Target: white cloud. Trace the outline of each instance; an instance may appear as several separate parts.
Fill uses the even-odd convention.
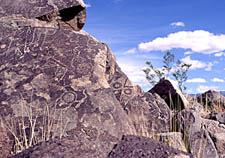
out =
[[[207,82],[205,79],[201,78],[195,78],[187,80],[188,83],[203,83]]]
[[[146,91],[147,89],[148,91],[150,86],[151,86],[147,80],[146,77],[145,73],[143,72],[144,66],[141,65],[131,61],[127,61],[125,62],[122,60],[118,59],[118,63],[122,70],[128,77],[132,82],[134,85],[138,85],[142,87],[143,88],[147,87]]]
[[[203,93],[209,90],[216,90],[219,88],[216,86],[208,86],[200,85],[197,89],[197,93]]]
[[[189,55],[194,53],[193,52],[189,51],[184,52],[185,55]]]
[[[170,24],[171,26],[178,27],[185,27],[185,24],[182,22],[174,22]]]
[[[215,82],[219,82],[223,83],[225,81],[223,79],[215,78],[214,78],[210,81]]]
[[[208,62],[210,63],[205,63],[201,61],[197,60],[192,60],[190,56],[188,56],[180,60],[183,62],[187,64],[191,64],[191,65],[190,69],[195,70],[193,69],[198,69],[203,68],[207,71],[211,71],[213,64],[214,63]]]
[[[90,8],[91,6],[91,4],[85,4],[86,6],[86,8]]]
[[[131,48],[133,49],[130,49],[124,52],[123,54],[135,54],[137,49],[135,48]]]
[[[217,35],[214,34],[207,31],[201,30],[198,30],[194,31],[182,31],[174,33],[169,34],[167,37],[159,37],[150,42],[142,43],[139,44],[139,49],[143,51],[163,51],[170,50],[174,48],[177,48],[190,49],[191,51],[206,54],[210,54],[220,52],[225,50],[225,34]]]
[[[224,52],[220,52],[215,54],[213,54],[217,57],[225,56],[225,53]]]

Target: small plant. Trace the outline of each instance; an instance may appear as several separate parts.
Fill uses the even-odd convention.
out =
[[[163,59],[163,63],[164,63],[163,67],[158,69],[154,68],[154,67],[151,62],[147,61],[146,63],[148,66],[149,67],[143,70],[145,72],[146,76],[146,78],[149,82],[149,83],[153,85],[153,86],[157,84],[159,80],[165,77],[169,77],[171,73],[172,67],[173,69],[172,65],[175,57],[173,53],[168,52],[164,55]],[[176,63],[175,71],[172,74],[172,78],[173,76],[178,83],[178,86],[181,91],[186,90],[186,87],[182,85],[187,79],[187,73],[191,65],[183,63],[179,60]]]
[[[21,152],[26,149],[41,142],[44,142],[57,137],[61,138],[65,133],[65,129],[67,125],[68,121],[65,124],[63,121],[63,115],[62,110],[60,115],[58,115],[56,111],[56,107],[50,110],[49,106],[47,104],[45,107],[42,111],[43,112],[34,110],[31,102],[31,104],[27,104],[25,100],[21,99],[20,105],[21,111],[21,116],[16,118],[12,118],[9,120],[2,118],[4,126],[8,132],[12,135],[12,137],[14,140],[13,148],[10,155],[14,155]]]
[[[187,79],[187,72],[191,66],[190,64],[182,63],[179,59],[176,64],[176,68],[178,68],[174,71],[176,72],[172,74],[178,83],[178,86],[181,91],[187,90],[186,89],[186,88],[183,84]]]

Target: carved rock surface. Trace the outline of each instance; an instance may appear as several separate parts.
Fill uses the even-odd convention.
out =
[[[51,27],[67,29],[77,31],[81,30],[85,23],[86,17],[86,10],[85,5],[82,0],[69,0],[65,1],[59,0],[18,0],[0,0],[0,22],[9,23],[7,24],[16,27],[30,26],[39,27]]]
[[[79,6],[85,7],[85,5],[82,0],[69,0],[65,1],[59,0],[17,0],[0,0],[0,5],[1,3],[0,10],[0,17],[5,16],[17,15],[21,15],[25,18],[34,18],[45,15],[54,11],[55,10],[62,10],[62,9],[74,7]]]
[[[76,32],[72,30],[59,29],[54,27],[39,27],[40,20],[36,22],[39,24],[31,25],[10,25],[9,20],[4,21],[4,19],[0,21],[0,114],[3,119],[4,124],[4,128],[11,127],[14,133],[8,131],[7,134],[10,135],[10,140],[13,140],[13,133],[22,140],[19,129],[24,129],[28,138],[31,130],[31,121],[36,122],[34,130],[38,138],[42,138],[43,132],[47,125],[51,123],[51,127],[49,137],[64,136],[71,136],[80,137],[98,144],[106,141],[106,148],[97,148],[104,150],[105,155],[124,134],[135,134],[135,130],[125,112],[110,87],[107,76],[108,71],[107,62],[112,63],[113,58],[108,53],[108,47],[95,39],[83,31]],[[40,16],[37,14],[28,16],[29,12],[25,12],[26,6],[22,0],[18,7],[22,7],[11,14],[17,13],[29,18],[35,16]],[[68,7],[80,4],[81,1],[68,1],[65,6],[63,1],[59,6]],[[15,6],[15,2],[10,1],[12,5],[7,9],[4,15],[9,15]],[[50,0],[56,4],[62,1]],[[2,6],[7,4],[9,2],[3,1]],[[46,1],[38,1],[44,5]],[[35,6],[36,1],[30,1]],[[42,14],[52,11],[48,10]],[[16,124],[15,129],[12,125]],[[111,71],[113,72],[113,65]]]
[[[152,94],[148,92],[142,94],[140,94],[130,99],[126,105],[125,110],[127,111],[128,115],[132,122],[139,136],[143,136],[154,137],[155,134],[168,132],[170,131],[171,121],[171,112],[165,101],[156,94]]]
[[[189,107],[189,104],[187,100],[175,84],[174,82],[167,78],[164,78],[160,80],[159,83],[154,86],[149,92],[152,93],[156,93],[162,98],[166,101],[167,105],[172,109],[174,109],[180,111],[184,109]]]
[[[180,158],[184,157],[189,158],[193,157],[192,155],[178,150],[171,147],[163,143],[150,138],[137,136],[129,135],[128,136],[124,136],[120,142],[113,150],[109,155],[109,158],[135,158],[141,157],[144,158],[171,158],[180,157]]]

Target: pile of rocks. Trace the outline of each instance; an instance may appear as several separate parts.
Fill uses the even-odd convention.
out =
[[[39,0],[31,1],[0,0],[0,113],[1,117],[0,130],[0,146],[1,158],[12,156],[16,158],[28,158],[61,157],[72,158],[78,157],[82,158],[99,157],[149,157],[153,158],[164,157],[201,157],[214,158],[224,156],[224,129],[224,115],[220,114],[216,117],[218,121],[208,119],[201,117],[199,108],[195,108],[195,102],[190,103],[169,79],[162,79],[150,92],[143,92],[139,86],[133,86],[130,80],[121,70],[116,61],[115,57],[106,44],[101,42],[82,30],[86,16],[86,8],[82,0],[69,0],[65,1],[55,0],[49,0],[43,1]]]

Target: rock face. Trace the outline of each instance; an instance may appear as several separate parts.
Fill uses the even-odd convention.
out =
[[[108,47],[95,39],[83,31],[75,32],[76,29],[58,28],[53,26],[49,27],[50,23],[46,28],[42,21],[46,13],[51,13],[55,9],[64,15],[70,13],[65,10],[60,9],[84,7],[82,1],[69,1],[65,4],[60,1],[54,0],[50,0],[45,2],[40,1],[36,1],[28,3],[21,1],[20,5],[14,10],[16,2],[12,1],[1,1],[2,6],[6,6],[10,4],[7,9],[3,8],[1,10],[2,16],[0,24],[0,114],[3,119],[5,129],[10,129],[7,133],[11,141],[18,140],[15,144],[14,148],[17,152],[32,145],[34,143],[48,140],[53,138],[67,136],[81,137],[99,145],[99,150],[104,150],[103,158],[124,134],[135,134],[135,130],[131,122],[120,103],[114,94],[115,93],[108,81],[116,72],[115,66],[107,63],[115,63],[114,58],[108,51]],[[24,17],[22,18],[26,23],[23,25],[14,20],[17,15]],[[106,146],[102,147],[101,144],[107,140]],[[10,21],[14,21],[17,25],[11,25]],[[43,16],[37,19],[32,19],[38,16]],[[41,11],[32,13],[37,9]],[[33,20],[35,23],[28,23]]]
[[[225,110],[225,98],[221,93],[211,90],[208,91],[202,94],[198,97],[197,98],[198,102],[202,104],[204,107],[206,111],[213,112],[224,112]]]
[[[138,135],[143,136],[154,137],[154,135],[160,132],[161,133],[169,132],[171,129],[171,112],[169,108],[163,99],[160,98],[157,94],[153,94],[146,92],[130,99],[126,105],[126,110],[128,114],[129,118],[131,118],[131,120],[135,128]]]
[[[210,136],[208,131],[205,126],[199,114],[199,113],[196,112],[192,110],[184,110],[179,114],[178,118],[180,119],[181,127],[181,128],[183,132],[186,136],[188,140],[187,141],[188,147],[192,154],[198,158],[204,158],[202,157],[213,158],[219,158],[218,153],[214,144]]]
[[[168,145],[176,149],[187,152],[187,150],[183,141],[183,140],[182,136],[183,137],[181,132],[169,132],[167,133],[160,133],[156,134],[156,139],[162,142],[163,142]]]
[[[164,99],[170,108],[173,109],[180,111],[186,108],[188,108],[189,104],[188,102],[181,92],[177,87],[174,82],[168,79],[168,78],[164,78],[160,80],[159,83],[154,86],[149,92],[152,93],[157,93],[160,97]]]
[[[85,23],[86,16],[86,12],[85,5],[82,0],[69,0],[65,1],[55,0],[48,0],[44,1],[38,0],[33,1],[33,0],[28,1],[24,0],[17,1],[13,0],[0,0],[1,5],[0,8],[0,22],[8,23],[10,25],[19,27],[24,26],[48,27],[53,27],[58,28],[69,29],[77,31],[81,30]]]
[[[145,158],[173,158],[177,157],[184,158],[189,158],[193,157],[192,155],[175,149],[167,145],[150,138],[141,137],[129,135],[128,136],[124,136],[122,140],[120,142],[112,151],[109,155],[109,158],[136,158],[140,157]]]
[[[218,124],[220,123],[218,122],[213,120],[203,119],[202,120],[202,121],[205,125],[206,128],[210,135],[210,136],[212,139],[215,145],[218,152],[220,158],[224,158],[225,156],[225,125]]]

